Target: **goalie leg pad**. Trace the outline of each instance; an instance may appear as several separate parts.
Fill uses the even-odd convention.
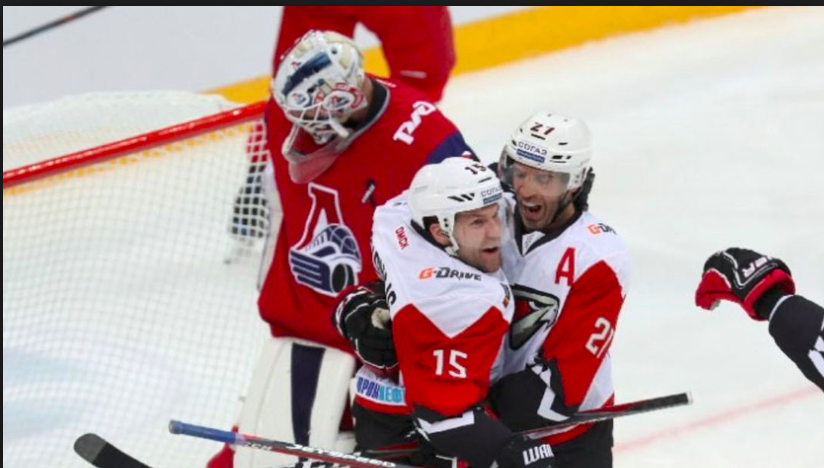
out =
[[[355,359],[347,353],[312,342],[287,338],[271,338],[265,346],[254,373],[240,417],[239,432],[284,441],[292,441],[300,444],[330,449],[353,449],[340,442],[347,440],[352,445],[351,435],[341,435],[339,429],[341,419],[347,400],[348,387],[355,368]],[[237,448],[234,466],[238,468],[260,468],[297,463],[297,457],[245,448]]]

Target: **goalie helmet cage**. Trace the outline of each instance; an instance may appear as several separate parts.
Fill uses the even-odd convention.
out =
[[[72,442],[89,430],[105,435],[154,466],[203,466],[218,446],[171,437],[165,432],[169,418],[176,417],[229,428],[239,413],[240,399],[269,328],[258,317],[256,279],[260,259],[250,256],[228,264],[223,261],[239,240],[231,220],[251,201],[249,183],[268,156],[261,122],[263,103],[240,107],[220,97],[177,92],[91,94],[3,111],[3,265],[4,467],[83,467],[85,462],[71,452]],[[265,219],[254,226],[266,229]]]

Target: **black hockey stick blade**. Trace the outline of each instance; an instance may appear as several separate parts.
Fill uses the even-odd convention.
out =
[[[74,448],[75,452],[82,458],[97,468],[151,468],[125,453],[96,434],[88,433],[81,436],[75,441]]]

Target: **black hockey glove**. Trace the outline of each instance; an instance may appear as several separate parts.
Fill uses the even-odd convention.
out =
[[[707,310],[714,308],[720,300],[728,300],[739,304],[754,320],[767,320],[769,312],[768,308],[760,307],[756,310],[755,303],[768,291],[777,288],[788,294],[794,294],[795,288],[789,268],[780,260],[766,256],[754,251],[740,248],[728,248],[709,257],[704,266],[702,278],[696,292],[696,305]]]
[[[457,458],[439,454],[428,444],[423,440],[417,449],[409,458],[409,464],[420,467],[435,468],[469,468],[468,463],[460,460]]]
[[[398,365],[393,341],[389,310],[384,291],[384,284],[381,280],[358,286],[345,295],[338,304],[333,318],[333,322],[339,332],[344,337],[350,342],[355,353],[362,362],[380,375],[388,375],[394,373]]]
[[[523,436],[517,436],[501,449],[496,457],[492,466],[500,468],[550,468],[554,466],[553,459],[554,456],[549,444],[541,440],[535,440],[527,438]]]

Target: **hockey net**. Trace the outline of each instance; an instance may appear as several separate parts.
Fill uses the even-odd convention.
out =
[[[262,104],[239,107],[219,97],[177,92],[87,94],[46,104],[3,110],[3,265],[4,467],[84,467],[84,462],[71,452],[72,442],[83,433],[95,431],[153,466],[201,467],[219,448],[216,444],[171,436],[165,431],[170,417],[228,429],[235,421],[250,374],[268,329],[260,320],[256,308],[259,255],[237,255],[239,244],[248,253],[257,253],[268,230],[268,219],[256,179],[267,156],[261,124]]]

